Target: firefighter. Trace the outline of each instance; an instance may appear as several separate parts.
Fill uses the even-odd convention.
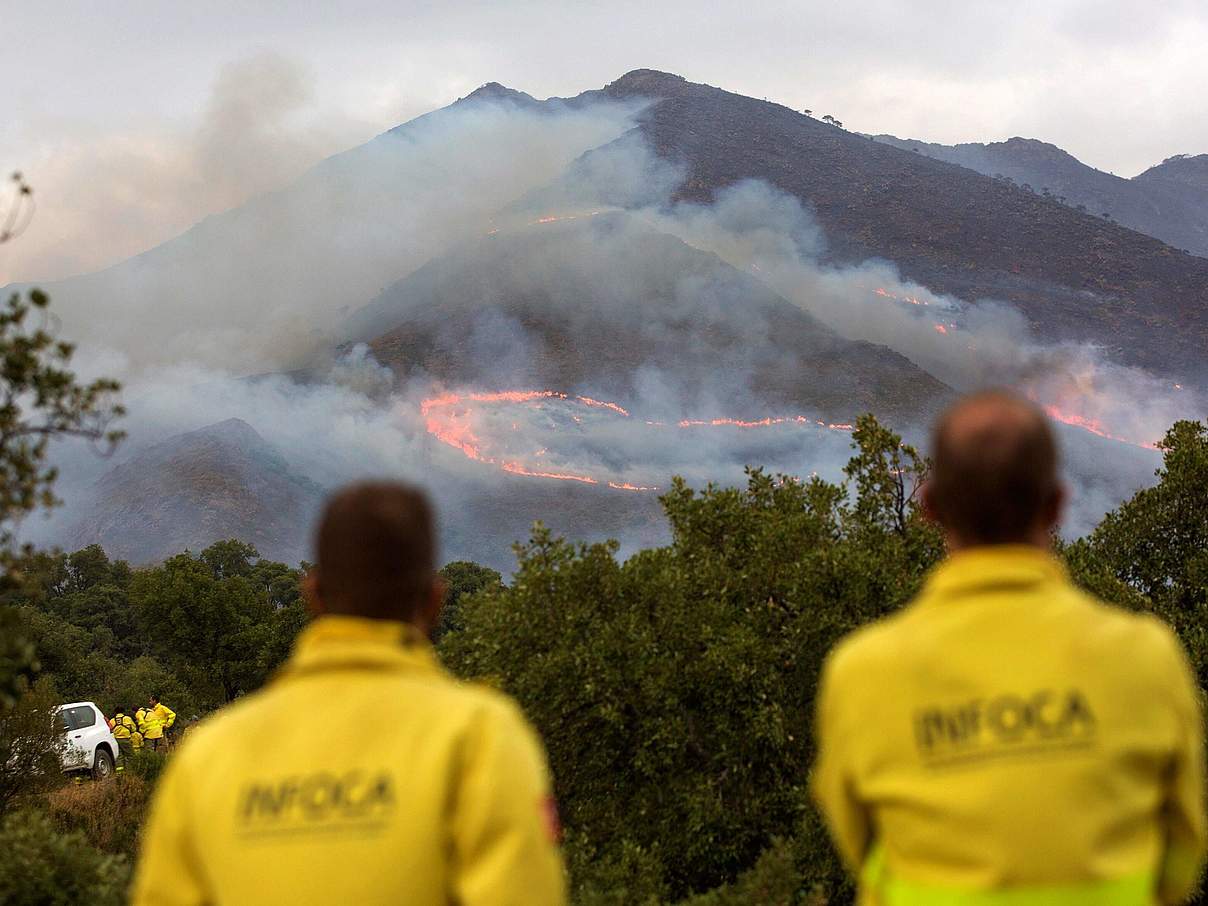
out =
[[[109,719],[108,723],[111,731],[118,745],[121,758],[117,770],[123,770],[125,759],[131,755],[133,747],[133,739],[138,733],[137,725],[134,720],[125,713],[126,709],[120,706],[115,709],[114,717]]]
[[[317,565],[306,581],[307,600],[315,619],[297,638],[292,655],[270,684],[190,730],[156,789],[133,886],[132,903],[291,904],[318,902],[560,906],[567,896],[549,775],[540,743],[514,702],[494,690],[457,682],[442,669],[427,638],[438,620],[444,590],[436,574],[433,517],[424,495],[400,484],[380,483],[348,487],[328,502],[315,537]]]
[[[1059,482],[1056,441],[1043,413],[1030,403],[1005,393],[987,392],[958,401],[939,421],[933,434],[933,471],[923,490],[923,507],[945,532],[949,556],[928,578],[918,597],[902,611],[843,640],[827,659],[818,700],[818,751],[811,786],[843,858],[859,875],[861,904],[1012,904],[1107,904],[1117,906],[1180,902],[1193,892],[1205,851],[1203,734],[1195,684],[1186,656],[1171,629],[1154,617],[1111,608],[1078,589],[1049,548],[1066,493]]]
[[[171,745],[176,716],[175,712],[162,704],[158,694],[152,694],[149,699],[149,707],[148,711],[153,729],[158,726],[158,734],[151,738],[156,739],[152,746],[158,749],[161,745],[167,747]]]

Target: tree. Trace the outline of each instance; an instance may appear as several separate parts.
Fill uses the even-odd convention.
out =
[[[464,622],[461,617],[461,603],[464,598],[485,590],[495,593],[503,589],[502,577],[499,572],[471,561],[452,561],[440,569],[440,575],[445,584],[446,591],[439,623],[434,633],[434,639],[439,640],[445,633],[463,628]]]
[[[916,516],[913,492],[926,466],[900,439],[868,417],[859,421],[846,486],[749,471],[746,489],[710,487],[697,493],[677,479],[662,501],[672,532],[671,545],[617,562],[615,543],[574,546],[539,527],[519,553],[513,583],[462,600],[463,629],[443,637],[441,653],[458,674],[499,684],[520,701],[547,743],[567,833],[567,852],[577,897],[584,902],[662,902],[709,890],[779,853],[775,838],[789,839],[800,884],[838,893],[847,884],[808,801],[805,785],[812,756],[812,703],[821,661],[838,636],[897,607],[917,591],[923,572],[940,554],[936,531]]]
[[[6,550],[12,543],[11,520],[41,507],[52,507],[56,502],[52,489],[58,471],[44,462],[51,438],[73,436],[99,442],[111,449],[124,435],[109,426],[125,410],[112,400],[120,386],[114,381],[103,378],[82,386],[68,368],[75,346],[54,338],[47,326],[48,297],[38,289],[29,291],[28,302],[14,292],[0,314],[0,527],[0,543]],[[30,328],[31,317],[40,317],[40,323]]]
[[[13,197],[7,204],[6,209],[0,207],[0,244],[10,241],[20,235],[31,221],[34,212],[33,191],[20,172],[13,172],[9,178],[13,186]]]
[[[61,755],[66,745],[66,737],[59,726],[53,708],[60,703],[55,689],[43,679],[21,696],[15,707],[0,719],[0,815],[17,796],[48,786],[61,777]]]
[[[125,411],[114,400],[119,384],[106,378],[82,385],[68,368],[75,347],[54,337],[48,328],[48,297],[39,290],[31,290],[27,301],[14,292],[0,312],[0,566],[3,570],[0,590],[11,590],[23,580],[20,562],[13,550],[13,522],[36,509],[55,505],[53,486],[58,471],[45,463],[49,442],[56,437],[75,436],[99,442],[111,449],[123,436],[109,425]],[[13,706],[22,682],[36,673],[38,664],[33,648],[16,634],[17,617],[0,606],[0,715]],[[10,213],[0,228],[0,240],[8,240],[28,222],[26,215]],[[19,211],[30,193],[18,174],[19,195],[13,211]],[[35,316],[41,319],[37,326],[30,326]]]
[[[1141,490],[1115,510],[1107,514],[1088,539],[1090,552],[1115,578],[1149,602],[1151,607],[1178,630],[1189,650],[1202,686],[1208,685],[1208,490],[1208,427],[1197,421],[1176,421],[1158,445],[1163,454],[1163,465],[1155,472],[1158,484]]]
[[[131,579],[129,597],[141,632],[154,642],[153,652],[187,683],[202,705],[216,706],[259,687],[284,658],[305,617],[297,586],[302,573],[268,561],[251,562],[257,555],[254,546],[230,540],[218,542],[196,556],[186,553],[172,557],[157,567],[136,572]]]

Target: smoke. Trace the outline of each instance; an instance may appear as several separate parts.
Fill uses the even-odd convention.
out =
[[[320,159],[373,135],[371,124],[318,107],[311,75],[302,65],[273,53],[262,53],[227,65],[218,75],[198,121],[192,124],[139,124],[116,131],[100,126],[60,135],[57,123],[40,123],[42,154],[20,163],[34,187],[40,210],[21,242],[10,247],[0,262],[0,283],[18,279],[43,281],[94,270],[133,255],[175,236],[205,216],[229,209],[253,196],[289,183]]]
[[[199,224],[180,238],[113,269],[50,287],[66,336],[88,338],[82,371],[126,380],[131,440],[118,461],[131,462],[155,443],[234,417],[249,423],[293,473],[326,489],[365,476],[396,476],[430,487],[444,518],[445,555],[508,565],[507,547],[538,517],[574,537],[620,536],[627,550],[663,539],[656,493],[677,473],[696,485],[740,482],[746,463],[837,480],[850,453],[850,432],[833,424],[872,410],[911,441],[920,442],[931,415],[953,392],[1006,383],[1031,394],[1060,420],[1075,503],[1066,531],[1077,534],[1151,477],[1158,455],[1147,448],[1177,416],[1203,409],[1200,397],[1140,371],[1116,366],[1086,345],[1046,343],[1005,303],[947,298],[904,280],[887,261],[842,268],[824,264],[825,236],[799,201],[759,182],[730,185],[709,205],[673,203],[685,171],[655,156],[632,127],[635,109],[606,103],[537,103],[523,96],[488,93],[421,118],[315,167],[290,187]],[[60,446],[68,506],[51,520],[26,527],[34,540],[92,540],[85,516],[99,479],[115,465]],[[261,109],[292,109],[305,99],[304,85],[280,70],[252,96],[216,105],[204,143],[220,166],[222,136],[245,129]],[[270,130],[258,153],[230,159],[231,180],[246,186],[275,151]],[[466,392],[551,388],[563,396],[471,401]],[[433,409],[431,401],[453,394],[460,402]],[[271,548],[263,552],[290,558],[306,551]]]

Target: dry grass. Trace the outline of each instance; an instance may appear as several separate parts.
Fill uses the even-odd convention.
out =
[[[148,807],[152,786],[135,774],[125,773],[100,782],[87,782],[63,786],[47,795],[47,810],[57,827],[64,831],[81,830],[95,847],[105,852],[133,855],[137,845],[138,835]]]

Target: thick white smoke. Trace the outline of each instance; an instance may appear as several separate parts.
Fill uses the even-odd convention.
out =
[[[508,97],[459,103],[322,164],[290,188],[198,225],[179,240],[104,273],[51,287],[65,336],[85,340],[84,371],[126,380],[131,439],[118,461],[129,461],[148,444],[236,416],[255,428],[297,473],[326,488],[370,474],[403,477],[431,487],[445,516],[446,556],[468,556],[506,566],[508,546],[534,517],[578,537],[621,535],[629,548],[662,538],[654,493],[606,489],[607,483],[665,487],[672,473],[696,483],[740,481],[744,463],[836,479],[849,453],[849,434],[816,425],[813,412],[777,410],[758,398],[752,384],[757,366],[767,372],[770,325],[745,307],[744,283],[715,270],[683,272],[681,259],[650,242],[653,230],[709,253],[793,303],[840,335],[892,349],[958,392],[991,383],[1019,386],[1068,420],[1133,443],[1156,440],[1173,419],[1203,410],[1199,398],[1136,370],[1113,366],[1091,347],[1042,344],[1013,309],[986,299],[965,303],[905,282],[889,262],[837,267],[821,264],[826,239],[799,201],[758,182],[730,186],[709,206],[671,203],[683,172],[652,154],[632,128],[633,109],[604,104],[553,107]],[[745,339],[736,353],[688,388],[675,360],[637,362],[620,385],[630,417],[557,400],[542,409],[518,405],[477,408],[472,427],[485,449],[480,462],[430,432],[421,401],[448,390],[496,390],[527,380],[541,345],[525,325],[494,310],[479,315],[459,353],[481,363],[493,386],[451,387],[417,370],[404,381],[361,346],[336,349],[355,313],[383,289],[440,255],[469,248],[493,234],[525,237],[550,217],[608,218],[609,233],[584,232],[507,265],[531,278],[530,295],[565,315],[582,337],[594,318],[630,319],[646,337],[668,328],[680,302],[685,317],[703,317]],[[1150,477],[1157,454],[1077,427],[1062,430],[1076,506],[1066,530],[1077,534]],[[90,487],[111,465],[64,449],[67,507],[50,522],[27,527],[40,540],[77,537]],[[539,277],[565,272],[583,274],[591,304],[547,294]],[[761,429],[675,427],[681,419],[805,418]],[[656,288],[674,302],[661,321],[631,302]],[[503,464],[562,475],[592,476],[599,486],[518,475]],[[603,384],[589,380],[560,391],[596,397]],[[892,424],[918,443],[926,425]],[[493,291],[488,282],[463,303],[471,308]]]

